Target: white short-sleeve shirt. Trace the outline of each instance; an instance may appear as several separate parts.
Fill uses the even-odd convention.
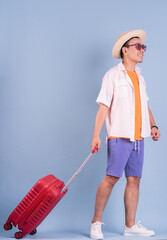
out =
[[[107,138],[114,136],[117,137],[128,138],[132,141],[134,141],[135,131],[135,98],[133,85],[126,71],[124,66],[122,62],[110,69],[105,75],[103,79],[101,88],[100,92],[96,101],[97,103],[101,103],[105,105],[109,108],[105,123],[106,127]],[[142,120],[142,126],[141,137],[147,137],[151,135],[151,130],[149,117],[148,106],[148,97],[146,91],[146,87],[144,79],[140,73],[140,69],[136,66],[135,70],[138,76],[141,102]]]

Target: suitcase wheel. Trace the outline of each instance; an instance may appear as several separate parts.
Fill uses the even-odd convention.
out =
[[[37,233],[37,229],[34,229],[33,231],[28,234],[33,235]]]
[[[5,225],[4,223],[4,228],[7,232],[7,230],[11,230],[12,228],[12,224],[10,223],[6,223]]]
[[[15,238],[17,239],[21,239],[22,237],[22,232],[20,231],[15,233]]]

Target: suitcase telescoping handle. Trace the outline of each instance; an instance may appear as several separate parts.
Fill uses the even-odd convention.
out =
[[[81,171],[92,156],[95,152],[97,148],[98,147],[95,147],[90,154],[85,160],[79,168],[70,179],[64,187],[61,192],[62,193],[66,191],[66,190],[71,184],[77,176]]]

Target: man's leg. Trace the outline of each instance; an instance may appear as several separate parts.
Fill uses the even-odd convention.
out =
[[[106,205],[112,190],[114,186],[119,179],[122,175],[127,159],[124,149],[125,148],[126,148],[120,139],[116,139],[115,138],[111,139],[108,139],[108,149],[107,162],[106,175],[101,182],[98,188],[96,196],[95,209],[94,216],[90,225],[90,238],[95,239],[102,239],[104,238],[103,234],[101,230],[102,218],[103,211]],[[125,145],[129,145],[126,141]],[[116,176],[118,177],[113,177]]]
[[[135,219],[138,202],[139,196],[139,188],[140,178],[138,177],[134,177],[131,176],[127,177],[127,182],[125,190],[124,198],[125,208],[125,225],[129,228],[135,225]]]
[[[124,237],[125,236],[142,236],[147,237],[156,235],[154,234],[156,233],[152,230],[149,230],[141,225],[140,223],[135,224],[135,218],[138,201],[139,195],[139,187],[140,179],[139,177],[135,177],[129,176],[131,177],[127,177],[127,183],[125,191],[125,198],[124,196],[125,204],[125,224],[123,232]]]
[[[99,185],[96,196],[95,209],[94,217],[93,218],[92,223],[97,222],[95,221],[101,222],[102,220],[102,214],[104,209],[106,205],[112,190],[114,186],[119,179],[118,177],[114,177],[112,176],[106,175],[103,179]]]

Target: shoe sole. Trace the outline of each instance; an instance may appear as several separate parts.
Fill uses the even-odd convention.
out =
[[[151,237],[155,235],[156,234],[144,234],[140,233],[142,234],[134,233],[123,233],[124,236],[137,236],[141,237],[139,236],[144,237]]]
[[[98,238],[92,235],[90,235],[90,238],[95,240],[99,240],[104,239],[104,237],[100,237]]]

